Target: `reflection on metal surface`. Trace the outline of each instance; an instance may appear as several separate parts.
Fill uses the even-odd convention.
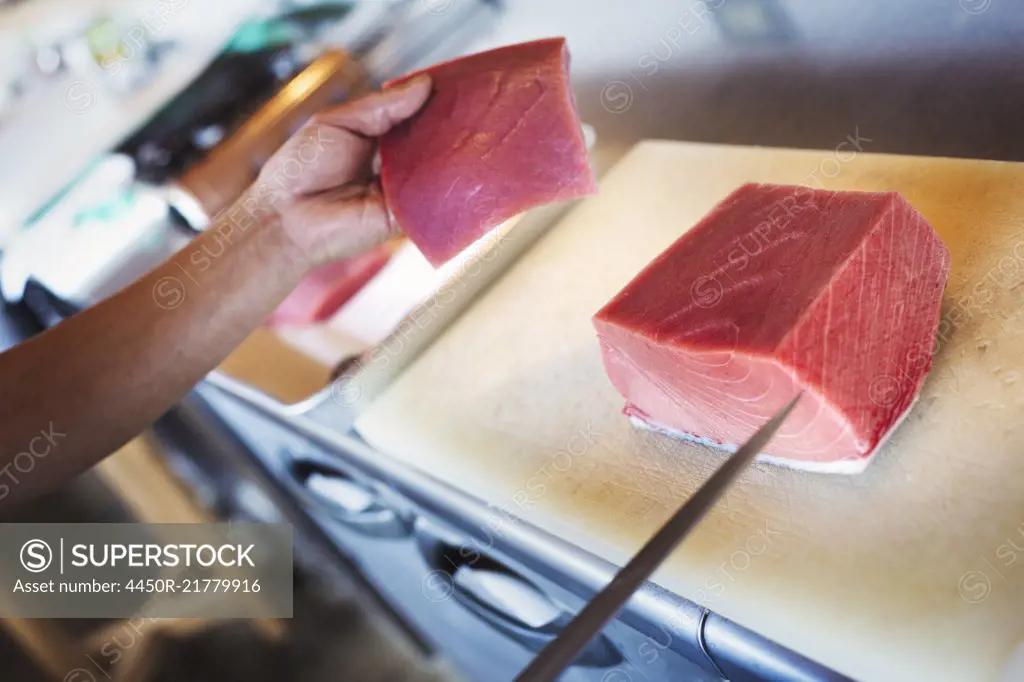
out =
[[[188,170],[176,185],[183,191],[192,195],[204,210],[206,221],[233,203],[253,181],[266,159],[314,112],[332,102],[360,93],[368,87],[369,81],[361,65],[352,59],[347,51],[329,49],[293,79],[238,130],[214,149],[209,156]],[[188,215],[197,215],[193,205],[188,205]],[[201,229],[206,226],[192,224],[192,228]]]
[[[336,476],[329,476],[320,472],[313,472],[306,478],[305,485],[311,492],[320,497],[330,500],[332,504],[336,505],[353,514],[364,512],[372,506],[375,496],[367,489],[353,485],[346,479]]]

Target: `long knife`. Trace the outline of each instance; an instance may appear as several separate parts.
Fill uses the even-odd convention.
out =
[[[520,673],[514,682],[552,682],[570,665],[580,652],[607,624],[707,513],[736,478],[767,444],[789,415],[801,397],[799,393],[767,422],[723,464],[679,510],[615,576],[608,585],[587,604],[554,640],[543,649],[528,667]]]

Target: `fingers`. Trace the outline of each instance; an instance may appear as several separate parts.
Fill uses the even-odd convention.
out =
[[[428,75],[422,74],[398,86],[374,93],[320,112],[313,118],[317,122],[344,129],[365,137],[378,137],[386,133],[397,124],[407,119],[417,112],[428,99],[431,91],[431,82]]]
[[[431,83],[428,76],[420,76],[403,84],[320,112],[274,156],[261,173],[261,180],[269,182],[281,175],[288,180],[282,187],[293,197],[281,213],[290,236],[317,264],[357,255],[397,233],[377,182],[358,184],[359,175],[369,164],[378,137],[419,111],[430,95]]]
[[[308,123],[282,146],[261,175],[272,184],[280,186],[293,196],[310,195],[355,181],[364,173],[375,145],[373,140],[348,131],[314,121]]]
[[[376,138],[418,111],[430,94],[430,77],[421,76],[401,86],[368,95],[318,113],[277,152],[261,174],[264,180],[292,195],[310,195],[358,180],[367,167],[376,145]]]

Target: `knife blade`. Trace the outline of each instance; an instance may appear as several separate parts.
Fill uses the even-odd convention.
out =
[[[767,444],[797,404],[802,394],[798,394],[760,428],[703,484],[614,577],[570,622],[560,634],[542,650],[534,660],[515,678],[515,682],[552,682],[569,666],[583,648],[594,638],[702,519],[737,477]]]

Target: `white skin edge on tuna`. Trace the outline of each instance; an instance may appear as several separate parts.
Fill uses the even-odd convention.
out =
[[[764,453],[755,456],[757,461],[808,473],[853,475],[862,473],[866,469],[889,439],[910,413],[918,400],[919,394],[911,402],[906,409],[895,421],[882,437],[874,449],[864,457],[832,461],[817,461],[783,458]],[[719,443],[710,439],[703,438],[630,415],[629,420],[634,427],[639,428],[685,441],[707,446],[732,453],[738,449],[739,445],[731,443]]]

